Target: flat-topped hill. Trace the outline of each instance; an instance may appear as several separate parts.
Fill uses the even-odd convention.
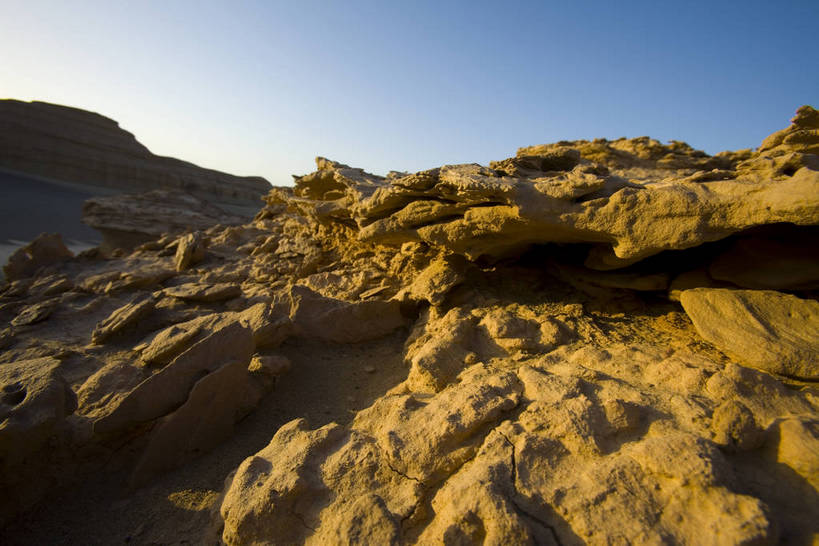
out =
[[[122,192],[133,193],[155,190],[181,190],[219,204],[258,205],[259,198],[270,189],[270,184],[262,177],[242,177],[200,167],[188,162],[153,154],[130,133],[119,126],[117,122],[99,114],[75,108],[41,102],[26,102],[15,100],[0,100],[0,168],[62,181],[114,189]]]

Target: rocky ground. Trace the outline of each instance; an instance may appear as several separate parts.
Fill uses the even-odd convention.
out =
[[[0,543],[104,544],[417,543],[657,544],[812,543],[819,539],[819,254],[819,111],[803,106],[789,127],[767,138],[758,149],[709,156],[677,141],[666,145],[647,138],[566,142],[520,149],[516,157],[484,165],[457,165],[380,177],[319,157],[317,172],[296,179],[295,188],[274,188],[251,224],[219,225],[153,239],[133,249],[96,249],[72,256],[56,237],[44,236],[10,258],[0,302],[0,384],[2,388],[0,435]]]

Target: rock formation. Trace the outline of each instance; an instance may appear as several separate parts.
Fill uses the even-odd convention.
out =
[[[83,542],[274,544],[386,544],[809,543],[819,537],[819,312],[816,290],[819,286],[819,112],[802,106],[790,127],[769,137],[759,149],[707,155],[677,141],[666,145],[647,138],[564,142],[520,149],[514,158],[481,165],[451,165],[423,172],[382,177],[319,157],[316,172],[296,178],[295,188],[273,188],[252,223],[195,227],[111,255],[92,252],[24,266],[0,294],[0,315],[9,326],[0,334],[2,541],[6,543]],[[59,485],[64,492],[52,499],[43,494]]]
[[[172,158],[156,156],[114,121],[98,114],[75,108],[40,102],[25,102],[14,100],[0,100],[0,168],[58,180],[113,189],[128,193],[136,193],[154,190],[171,190],[182,191],[213,202],[258,207],[258,199],[270,189],[269,183],[261,177],[239,177],[202,167]]]
[[[229,213],[191,194],[179,191],[161,190],[154,190],[148,192],[91,198],[84,203],[82,213],[82,222],[98,230],[103,236],[102,247],[104,251],[112,251],[116,249],[131,249],[140,244],[159,239],[163,235],[183,233],[187,230],[201,230],[218,224],[227,225],[239,225],[246,222],[246,218]]]

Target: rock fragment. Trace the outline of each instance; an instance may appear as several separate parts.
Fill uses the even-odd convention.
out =
[[[195,264],[203,260],[205,256],[205,242],[201,232],[194,232],[183,236],[179,240],[174,259],[175,266],[177,271],[182,271]]]
[[[213,285],[196,283],[187,283],[180,285],[164,289],[164,293],[173,297],[184,300],[206,302],[214,302],[228,300],[239,296],[242,292],[239,285],[228,283],[218,283]]]
[[[186,350],[159,372],[151,376],[135,387],[109,414],[94,421],[94,433],[99,434],[108,434],[121,431],[133,425],[149,421],[165,415],[181,405],[188,397],[190,391],[198,380],[229,362],[242,362],[246,369],[253,350],[252,331],[235,322],[218,330]]]
[[[303,335],[340,343],[353,343],[381,337],[406,324],[407,320],[401,313],[399,302],[373,300],[350,303],[323,297],[304,286],[294,286],[291,290],[292,304],[290,318],[296,330]]]
[[[13,281],[33,276],[41,268],[64,261],[73,257],[73,253],[67,249],[60,235],[43,233],[28,244],[18,249],[9,257],[8,262],[2,267],[6,280]]]
[[[115,335],[125,331],[140,321],[155,309],[155,301],[153,297],[145,297],[137,296],[135,299],[123,306],[113,311],[109,317],[97,324],[92,334],[91,339],[92,343],[97,344],[103,343]]]

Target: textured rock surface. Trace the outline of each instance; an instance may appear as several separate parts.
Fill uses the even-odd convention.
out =
[[[819,302],[812,300],[803,300],[794,296],[771,291],[759,291],[701,288],[682,292],[680,301],[702,337],[743,362],[766,371],[807,379],[819,379]]]
[[[33,276],[41,268],[52,265],[73,257],[73,255],[65,246],[60,235],[43,233],[32,242],[18,249],[10,256],[8,261],[3,267],[3,273],[9,282]]]
[[[40,102],[25,102],[14,100],[0,100],[0,167],[59,180],[112,188],[131,193],[155,190],[178,190],[223,203],[231,203],[256,206],[260,197],[271,188],[267,181],[258,177],[238,177],[175,159],[154,155],[114,121],[98,114],[74,108]]]
[[[25,503],[3,503],[0,543],[70,543],[383,544],[810,544],[819,538],[819,392],[816,386],[817,310],[815,241],[818,209],[815,110],[801,108],[789,129],[776,133],[758,150],[707,155],[677,141],[665,145],[648,138],[564,142],[521,149],[517,156],[484,166],[464,165],[379,177],[324,159],[292,188],[274,188],[252,223],[204,227],[191,234],[165,234],[130,251],[84,253],[4,285],[0,300],[0,374],[24,372],[77,401],[77,410],[49,397],[42,422],[49,433],[25,448],[7,443],[10,457],[35,463],[2,475],[2,490],[25,493]],[[4,404],[20,397],[16,379],[4,382]]]
[[[230,214],[200,198],[182,191],[154,190],[149,192],[90,198],[83,206],[82,222],[100,231],[103,236],[103,246],[111,249],[118,248],[131,248],[169,233],[179,233],[191,230],[201,230],[217,224],[230,225],[242,224],[247,220],[240,216]]]

